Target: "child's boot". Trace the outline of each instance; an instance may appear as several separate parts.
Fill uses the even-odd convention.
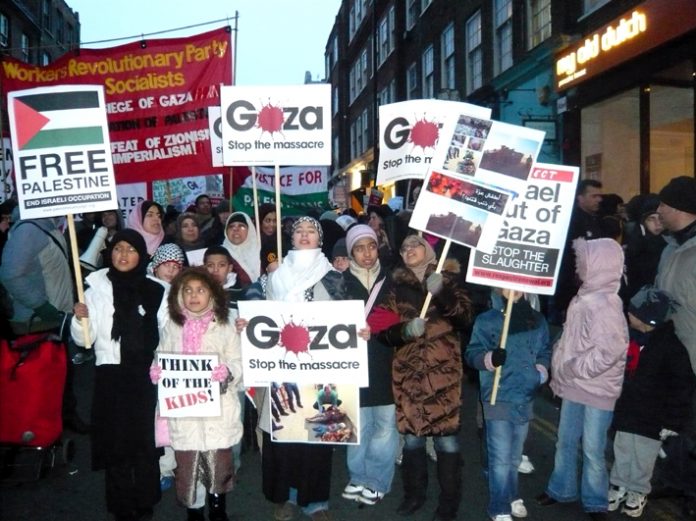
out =
[[[209,516],[209,521],[230,521],[226,513],[226,499],[225,494],[208,494]]]

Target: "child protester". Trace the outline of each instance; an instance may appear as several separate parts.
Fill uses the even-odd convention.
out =
[[[236,389],[241,383],[241,356],[239,336],[231,319],[223,289],[204,268],[189,268],[174,279],[168,298],[170,320],[165,327],[157,350],[162,353],[201,354],[218,354],[219,364],[212,370],[212,381],[220,383],[221,416],[212,417],[169,418],[168,423],[171,443],[176,460],[175,486],[178,500],[187,507],[188,521],[203,521],[207,491],[210,521],[227,521],[225,494],[233,488],[235,482],[232,448],[241,439],[243,428],[240,419],[240,405]],[[155,384],[161,376],[161,366],[152,365],[150,378]]]
[[[218,245],[207,248],[204,254],[203,265],[208,272],[223,288],[226,294],[229,309],[237,309],[237,302],[243,291],[239,282],[237,275],[234,271],[234,265],[232,257],[227,248]]]
[[[655,464],[663,441],[681,431],[689,417],[696,378],[693,373],[687,351],[675,335],[673,323],[666,320],[671,313],[674,303],[666,293],[646,285],[631,299],[628,310],[630,340],[623,388],[615,407],[613,425],[616,431],[614,442],[615,461],[610,473],[609,511],[613,511],[622,506],[621,512],[631,517],[641,517],[647,502],[647,496],[651,491],[651,480]]]
[[[488,461],[488,480],[489,492],[488,515],[495,521],[510,521],[512,516],[527,517],[527,510],[518,492],[518,468],[522,460],[524,444],[533,414],[533,403],[538,388],[547,381],[551,354],[547,321],[543,315],[532,308],[524,293],[495,289],[492,295],[492,309],[479,315],[475,321],[471,339],[465,353],[466,363],[480,371],[480,389],[485,426]],[[499,348],[503,327],[507,298],[513,298],[513,303],[505,349]],[[495,405],[490,404],[496,367],[501,367],[501,372]]]

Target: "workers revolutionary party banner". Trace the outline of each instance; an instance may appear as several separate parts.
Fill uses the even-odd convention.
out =
[[[380,150],[376,183],[379,185],[404,179],[416,179],[423,180],[432,164],[433,155],[440,139],[444,121],[458,114],[465,114],[485,120],[491,117],[491,109],[465,103],[441,100],[411,100],[379,106]]]
[[[550,295],[554,294],[572,211],[579,171],[578,167],[537,163],[531,172],[525,192],[509,205],[496,243],[491,253],[475,251],[469,263],[466,277],[468,282],[511,289],[519,291]]]
[[[146,40],[104,49],[81,49],[67,53],[50,65],[42,67],[3,57],[0,68],[0,80],[4,95],[13,91],[42,86],[76,84],[103,85],[105,93],[111,148],[117,183],[125,183],[223,172],[212,167],[207,107],[220,105],[220,84],[232,84],[232,53],[229,30],[223,28],[190,37]]]
[[[103,86],[67,85],[65,86],[45,87],[11,92],[8,96],[8,106],[20,216],[24,219],[52,217],[60,215],[108,210],[117,207],[116,186],[110,152]]]
[[[305,215],[309,209],[319,209],[323,210],[330,207],[329,197],[327,185],[328,179],[328,168],[323,166],[314,167],[282,167],[279,171],[281,206],[282,216],[295,215]],[[253,217],[254,211],[254,205],[252,181],[252,169],[244,167],[234,167],[233,172],[235,184],[233,200],[233,205],[236,210],[243,211]],[[274,168],[255,167],[258,196],[258,204],[275,203]]]

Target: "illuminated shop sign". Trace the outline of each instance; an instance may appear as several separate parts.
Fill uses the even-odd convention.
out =
[[[570,47],[565,49],[556,56],[555,67],[556,88],[560,91],[575,85],[670,40],[696,28],[696,17],[683,15],[693,10],[693,0],[673,0],[667,3],[660,0],[648,0],[631,11],[624,14],[591,34],[587,35]]]

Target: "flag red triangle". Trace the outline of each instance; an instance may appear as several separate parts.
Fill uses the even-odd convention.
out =
[[[51,120],[17,99],[14,99],[14,108],[16,136],[18,147],[20,150]]]

